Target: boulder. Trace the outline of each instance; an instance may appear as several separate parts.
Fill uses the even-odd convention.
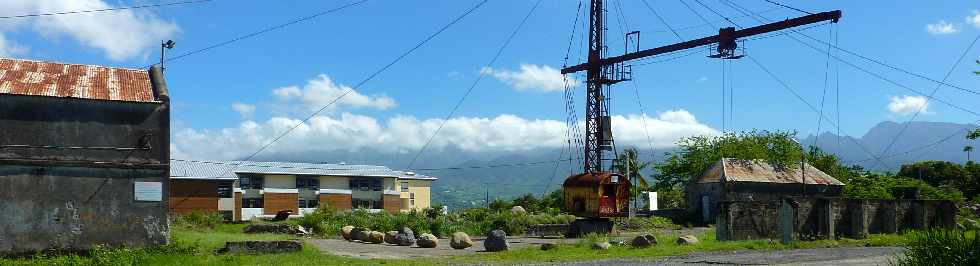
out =
[[[264,253],[274,253],[297,252],[302,249],[302,242],[294,240],[289,240],[287,241],[242,241],[226,242],[225,246],[216,250],[214,252],[220,254],[229,253],[261,254]]]
[[[269,224],[253,224],[246,226],[242,232],[251,234],[256,233],[263,233],[286,234],[294,234],[298,232],[292,225],[286,224],[271,223]]]
[[[366,242],[368,238],[368,234],[369,234],[371,230],[366,228],[360,227],[356,227],[358,228],[353,229],[351,235],[352,240],[364,241]]]
[[[349,225],[341,228],[341,236],[346,240],[352,240],[351,235],[354,228],[354,227]]]
[[[543,243],[545,244],[541,244],[540,249],[544,251],[555,249],[558,247],[556,244],[550,243]]]
[[[473,246],[474,242],[471,239],[466,233],[462,232],[456,232],[452,234],[450,241],[450,246],[454,249],[465,249]]]
[[[311,231],[300,225],[297,225],[296,232],[294,233],[298,236],[306,236],[311,234]]]
[[[384,242],[384,233],[382,233],[378,231],[372,231],[368,233],[368,242],[375,244],[379,244]]]
[[[608,250],[611,246],[612,245],[608,242],[596,242],[591,245],[592,249],[604,250]]]
[[[486,238],[484,242],[485,247],[485,251],[490,252],[494,252],[505,251],[509,249],[509,245],[506,239],[506,233],[501,230],[493,230],[488,233]]]
[[[387,233],[386,231],[384,238],[384,242],[388,244],[395,244],[397,243],[395,238],[398,233],[397,231],[388,231]]]
[[[657,240],[653,235],[647,234],[648,235],[643,235],[635,237],[631,242],[631,245],[636,248],[644,248],[652,246],[657,244]]]
[[[403,230],[396,234],[395,239],[395,244],[399,245],[400,246],[411,246],[415,244],[416,243],[416,239],[413,232],[409,229],[410,230]],[[404,228],[402,229],[406,229],[408,228]]]
[[[699,242],[697,238],[695,236],[691,235],[686,235],[678,238],[676,242],[679,245],[693,245],[698,243]]]
[[[418,237],[417,242],[417,246],[421,248],[436,248],[438,245],[438,240],[434,235],[426,233],[427,234],[422,234]]]
[[[525,209],[521,206],[513,206],[511,210],[512,214],[517,215],[524,215],[527,213]]]

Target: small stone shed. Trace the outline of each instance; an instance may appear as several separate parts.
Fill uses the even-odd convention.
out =
[[[714,164],[701,176],[688,184],[685,191],[688,212],[697,216],[702,223],[712,223],[718,212],[720,202],[735,201],[774,201],[789,197],[806,197],[838,198],[842,196],[844,183],[806,163],[803,172],[799,164],[788,165],[781,168],[762,160],[748,160],[728,158],[723,158]]]
[[[170,123],[168,91],[161,68],[131,69],[0,58],[0,214],[0,256],[26,254],[49,250],[73,251],[90,249],[95,245],[138,247],[166,244],[169,236],[167,206]]]

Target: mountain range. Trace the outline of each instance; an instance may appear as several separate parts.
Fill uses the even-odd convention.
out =
[[[336,150],[328,152],[315,152],[265,155],[253,159],[260,161],[264,160],[323,163],[338,163],[384,165],[396,170],[412,169],[417,172],[440,178],[433,185],[433,202],[443,204],[453,209],[487,204],[485,199],[510,198],[529,193],[538,196],[559,188],[564,178],[580,169],[577,153],[569,159],[569,153],[560,149],[549,149],[518,152],[469,152],[451,148],[441,150],[426,151],[417,158],[415,153],[390,153],[368,150]],[[978,145],[965,138],[967,131],[978,127],[977,125],[940,122],[926,122],[898,123],[885,121],[878,124],[861,137],[841,136],[828,132],[804,137],[800,141],[805,145],[815,145],[826,152],[836,154],[848,165],[858,165],[874,171],[897,171],[902,164],[924,160],[939,160],[964,163],[967,157],[962,150],[965,145]],[[641,150],[640,161],[657,161],[667,150]]]

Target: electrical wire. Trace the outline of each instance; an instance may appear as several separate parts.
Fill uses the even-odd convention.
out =
[[[726,16],[722,15],[721,13],[706,5],[699,0],[694,1],[703,7],[714,13],[728,22],[737,27],[742,28],[738,24],[733,21]]]
[[[929,100],[927,99],[925,103],[922,108],[917,109],[916,111],[903,126],[901,130],[892,139],[888,146],[879,154],[879,158],[882,154],[883,155],[889,151],[897,141],[905,132],[911,124],[928,105]],[[980,41],[980,34],[978,34],[971,43],[958,58],[950,68],[945,75],[942,80],[944,82],[946,81],[976,44],[979,39]],[[943,87],[942,84],[938,84],[935,89],[931,91],[928,98],[931,98],[937,93],[939,89]]]
[[[61,15],[83,14],[88,13],[93,13],[114,11],[138,9],[162,7],[195,4],[215,1],[213,0],[198,0],[194,1],[188,1],[165,3],[133,6],[110,8],[94,9],[88,10],[68,11],[44,13],[30,14],[14,15],[0,16],[0,19],[13,19],[20,18],[41,17]]]
[[[478,84],[489,72],[483,71],[482,70],[478,76],[464,94],[457,102],[450,112],[424,144],[409,163],[407,168],[412,168],[418,159],[424,151],[431,143],[448,121],[454,116],[458,109]],[[499,58],[503,52],[524,25],[540,4],[542,0],[538,0],[523,18],[515,29],[510,34],[505,41],[496,52],[492,59],[487,63],[483,69],[488,69],[492,67]]]
[[[772,4],[789,9],[803,13],[810,15],[812,15],[815,13],[810,12],[800,9],[786,5],[774,1],[768,0],[763,0],[765,1]]]
[[[678,40],[683,41],[685,41],[684,40],[678,32],[668,24],[664,18],[652,8],[652,6],[646,1],[648,0],[641,0],[644,4],[665,26],[676,36]]]
[[[191,51],[172,57],[164,59],[164,62],[169,62],[178,60],[189,56],[208,51],[209,50],[227,45],[243,40],[251,38],[295,24],[306,21],[328,14],[343,10],[361,4],[369,0],[361,0],[359,1],[350,3],[334,8],[326,10],[280,24],[269,27],[250,33],[243,35],[202,48]],[[143,68],[148,68],[153,65],[148,65]]]
[[[815,148],[819,142],[819,138],[821,133],[821,129],[824,113],[825,102],[826,98],[826,94],[829,84],[830,65],[832,61],[830,57],[832,49],[828,46],[824,72],[824,78],[820,103],[820,110],[819,115],[817,119],[817,126],[815,135],[813,143],[810,145]],[[833,25],[829,25],[828,28],[829,39],[833,39],[834,29]]]
[[[356,90],[382,73],[436,37],[488,2],[488,0],[483,0],[478,3],[430,35],[425,38],[414,46],[401,54],[390,62],[380,68],[358,83],[354,87],[349,87],[342,93],[316,111],[311,114],[298,123],[284,131],[271,141],[261,147],[256,151],[248,156],[245,160],[249,160],[269,147],[287,135],[300,126],[307,123],[311,119],[334,104],[341,99],[353,91]],[[234,169],[234,167],[230,167],[226,172]]]

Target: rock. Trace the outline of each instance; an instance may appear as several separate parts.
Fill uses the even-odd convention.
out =
[[[372,231],[369,229],[360,227],[356,227],[358,228],[353,229],[351,236],[352,240],[355,240],[367,242],[368,241],[369,233]]]
[[[384,238],[384,242],[388,244],[395,244],[397,243],[395,238],[398,233],[397,231],[388,231],[387,233],[386,231]]]
[[[422,234],[418,237],[417,242],[418,247],[423,248],[436,248],[438,245],[438,240],[434,235],[425,233],[427,234]]]
[[[416,243],[416,239],[412,231],[410,230],[405,231],[403,230],[405,232],[400,232],[396,234],[395,239],[395,244],[399,245],[400,246],[411,246],[415,244]]]
[[[494,252],[505,251],[509,249],[509,245],[506,239],[506,233],[501,230],[493,230],[487,234],[487,237],[484,242],[485,247],[485,251],[490,252]]]
[[[222,248],[215,250],[215,253],[221,254],[224,253],[247,253],[251,254],[264,253],[273,253],[296,252],[302,250],[302,242],[294,240],[290,240],[288,241],[246,241],[226,242],[226,245]]]
[[[657,239],[652,235],[647,234],[647,235],[638,236],[634,238],[631,242],[631,245],[636,248],[644,248],[652,246],[657,244]]]
[[[545,244],[541,244],[540,249],[544,251],[555,249],[558,247],[556,244],[550,243],[543,243]]]
[[[675,242],[679,245],[691,245],[696,244],[699,242],[697,238],[695,236],[691,235],[686,235],[678,238],[679,239]]]
[[[597,242],[592,244],[592,248],[595,249],[604,250],[608,250],[611,246],[612,245],[608,242]]]
[[[264,233],[287,234],[294,234],[298,232],[293,226],[286,224],[279,224],[274,223],[270,224],[254,224],[246,226],[243,230],[244,233],[254,234],[255,233]]]
[[[382,233],[378,231],[372,231],[368,233],[368,242],[375,244],[380,244],[384,242],[384,233]]]
[[[298,225],[296,229],[296,233],[294,233],[298,236],[305,236],[310,235],[310,231],[300,225]]]
[[[615,240],[608,242],[612,245],[617,246],[624,246],[626,245],[625,241],[619,240]]]
[[[414,236],[414,232],[409,228],[407,227],[403,227],[397,231],[399,232],[397,233],[402,233],[409,234],[413,236]]]
[[[473,242],[470,237],[466,233],[462,232],[456,232],[452,234],[450,241],[450,246],[454,249],[465,249],[473,246]]]
[[[521,206],[513,206],[511,210],[512,214],[517,215],[524,215],[527,213],[525,209]]]
[[[341,236],[346,240],[351,240],[351,234],[354,227],[349,225],[341,228]]]

